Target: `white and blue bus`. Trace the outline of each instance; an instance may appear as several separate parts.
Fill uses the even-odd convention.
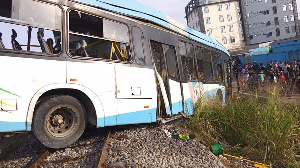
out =
[[[206,35],[186,27],[158,11],[140,4],[133,0],[1,0],[0,11],[0,69],[1,73],[0,86],[0,132],[29,131],[43,144],[51,148],[63,148],[77,141],[87,126],[101,127],[163,121],[167,122],[173,119],[187,115],[192,115],[196,101],[214,99],[218,94],[220,99],[225,101],[225,90],[230,80],[228,72],[230,57],[228,51],[217,41]]]

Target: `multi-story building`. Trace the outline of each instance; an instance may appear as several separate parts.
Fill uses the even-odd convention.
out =
[[[211,36],[224,45],[229,51],[244,48],[245,44],[249,46],[250,45],[258,44],[280,40],[298,36],[300,31],[299,24],[300,0],[191,0],[185,8],[187,23],[188,26]]]
[[[222,44],[229,50],[233,50],[244,47],[244,40],[239,3],[237,0],[191,0],[185,9],[187,22],[188,26],[194,29],[209,35],[214,38]]]
[[[262,43],[266,42],[279,40],[294,37],[299,34],[298,19],[298,14],[296,8],[297,8],[296,4],[296,0],[241,0],[241,4],[243,16],[243,19],[246,43],[249,45]]]
[[[296,12],[298,16],[298,22],[300,19],[300,0],[296,0],[296,4],[297,8],[296,7],[297,11],[298,12]]]

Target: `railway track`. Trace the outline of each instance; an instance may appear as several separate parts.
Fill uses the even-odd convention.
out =
[[[95,135],[88,135],[69,147],[62,149],[51,149],[47,148],[34,160],[26,166],[27,168],[60,167],[84,167],[99,168],[104,167],[104,163],[106,158],[107,144],[110,138],[110,131],[100,132],[100,134],[98,130],[98,133],[91,133]]]
[[[84,135],[75,143],[67,148],[54,150],[52,149],[47,149],[36,140],[22,147],[23,150],[15,150],[17,156],[9,159],[4,163],[0,167],[22,168],[27,167],[52,168],[65,167],[63,168],[75,167],[98,168],[118,167],[122,168],[129,167],[209,167],[224,168],[224,166],[217,157],[198,141],[194,139],[186,140],[182,140],[171,137],[167,134],[168,130],[177,129],[184,131],[186,129],[177,126],[175,121],[160,126],[156,124],[146,124],[119,126],[111,129],[112,133],[108,135],[108,130],[104,128],[100,128],[90,131],[89,135]],[[182,122],[178,121],[178,124]],[[27,157],[29,155],[32,157]]]

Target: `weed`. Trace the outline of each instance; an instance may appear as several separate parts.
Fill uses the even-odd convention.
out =
[[[21,135],[16,134],[18,135],[13,135],[12,137],[5,139],[7,140],[1,140],[3,141],[1,145],[2,150],[0,154],[0,159],[1,161],[6,159],[9,158],[9,155],[18,148],[22,145],[28,140],[28,136],[25,136],[28,134],[19,134]],[[0,167],[2,163],[0,161]]]
[[[226,145],[223,147],[228,151],[237,153],[240,155],[247,156],[251,159],[269,164],[291,166],[297,164],[295,151],[299,150],[299,129],[300,131],[299,123],[300,111],[297,103],[290,103],[282,100],[276,88],[272,88],[262,97],[255,95],[249,95],[238,98],[234,98],[224,106],[212,101],[204,104],[198,103],[196,106],[194,115],[186,123],[187,127],[193,132],[201,136],[201,140],[211,145],[219,141]],[[226,148],[227,143],[232,148]]]

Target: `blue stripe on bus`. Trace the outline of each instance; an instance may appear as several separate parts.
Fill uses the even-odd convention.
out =
[[[116,117],[118,116],[115,115],[113,116],[108,116],[103,119],[104,118],[98,118],[97,121],[97,127],[101,126],[99,125],[98,124],[99,119],[100,120],[104,120],[104,126],[113,126],[117,125],[117,121]]]
[[[31,125],[32,123],[31,122],[27,122],[26,132],[27,131],[31,131]]]
[[[0,132],[5,132],[20,131],[25,131],[25,124],[26,126],[25,122],[14,122],[0,121]]]
[[[117,124],[120,125],[130,124],[141,123],[147,123],[156,122],[156,109],[150,109],[148,110],[137,112],[122,114],[118,115],[117,120]]]
[[[172,111],[173,115],[175,115],[183,111],[183,109],[182,104],[183,106],[182,101],[178,101],[180,102],[172,103]]]
[[[194,113],[194,108],[192,98],[188,98],[190,99],[185,99],[184,102],[184,110],[185,114],[189,115],[193,115]]]
[[[104,126],[110,126],[121,125],[130,124],[143,123],[147,123],[156,122],[156,108],[152,109],[151,109],[135,112],[133,112],[122,114],[111,116],[110,116],[103,118],[98,118],[97,121],[97,127],[102,127],[103,119],[104,121]]]

